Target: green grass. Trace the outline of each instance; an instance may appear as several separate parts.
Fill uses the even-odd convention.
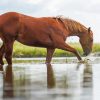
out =
[[[100,43],[95,43],[93,46],[93,52],[100,52]]]
[[[42,48],[31,47],[23,45],[17,42],[15,42],[14,47],[13,53],[13,57],[45,57],[46,55],[46,49]],[[75,55],[69,52],[58,49],[57,48],[54,54],[55,57],[62,57],[69,56],[73,56]],[[70,43],[71,46],[77,49],[80,54],[82,55],[83,53],[83,51],[80,44],[78,43]],[[95,43],[93,47],[93,53],[98,52],[100,52],[100,44],[99,43]]]

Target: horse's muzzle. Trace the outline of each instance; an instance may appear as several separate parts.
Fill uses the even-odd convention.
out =
[[[88,56],[91,52],[91,50],[86,50],[83,55],[86,56]]]
[[[83,53],[83,56],[88,56],[90,54],[86,53]]]

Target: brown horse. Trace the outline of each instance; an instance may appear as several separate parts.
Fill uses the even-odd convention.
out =
[[[9,13],[2,14],[0,17],[0,36],[3,41],[3,44],[1,48],[0,49],[0,64],[3,65],[3,55],[6,59],[8,64],[12,64],[12,60],[13,44],[15,40],[16,40],[25,45],[31,46],[42,47],[47,48],[47,52],[46,63],[50,63],[51,61],[52,56],[56,48],[68,51],[73,53],[77,56],[78,60],[82,60],[78,52],[72,47],[65,43],[66,38],[70,36],[77,36],[80,38],[80,42],[84,51],[85,55],[87,55],[91,52],[93,43],[93,34],[89,27],[87,28],[78,22],[75,21],[70,19],[65,18],[49,17],[36,18],[21,14],[14,12],[7,12]]]

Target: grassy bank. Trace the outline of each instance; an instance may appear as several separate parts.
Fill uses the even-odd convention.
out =
[[[46,56],[46,49],[42,48],[31,47],[23,45],[17,42],[15,42],[14,47],[13,57],[42,57]],[[68,52],[58,49],[57,48],[54,54],[55,57],[61,57],[70,56],[74,56],[72,53]],[[83,54],[82,48],[81,47],[79,43],[70,43],[70,45],[78,50],[81,55]],[[93,47],[93,53],[98,52],[100,52],[100,47],[99,43],[95,43]]]

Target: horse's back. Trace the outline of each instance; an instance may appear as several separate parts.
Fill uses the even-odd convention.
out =
[[[16,12],[9,12],[2,14],[0,17],[1,21],[9,20],[10,19],[15,18],[19,18],[19,16],[20,14]]]
[[[54,18],[52,17],[36,17],[30,16],[23,14],[15,12],[8,12],[6,13],[5,13],[0,16],[1,18],[0,17],[1,20],[0,21],[4,21],[2,22],[12,19],[16,19],[20,21],[20,22],[24,22],[28,23],[26,22],[33,23],[31,22],[35,23],[35,22],[39,24],[39,23],[43,23],[43,25],[50,24],[48,25],[52,25],[56,24],[56,22]]]
[[[4,29],[5,32],[3,33],[6,33],[10,35],[11,38],[12,36],[16,37],[16,40],[24,44],[31,45],[41,46],[42,44],[42,46],[46,45],[47,47],[47,45],[51,46],[54,42],[55,40],[55,42],[59,40],[58,38],[60,38],[61,41],[64,37],[63,33],[63,29],[59,22],[58,22],[52,17],[42,17],[38,18],[29,16],[22,14],[14,12],[7,12],[9,13],[2,14],[2,18],[4,18],[4,20],[7,24],[6,23],[4,27],[5,31]]]

